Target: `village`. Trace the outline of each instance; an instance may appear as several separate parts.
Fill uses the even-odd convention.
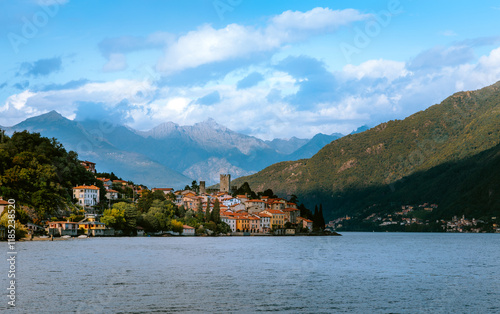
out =
[[[124,200],[137,203],[146,192],[151,193],[160,192],[176,206],[197,214],[201,211],[205,213],[217,204],[220,211],[220,221],[228,225],[230,232],[223,235],[286,235],[311,234],[313,230],[313,221],[300,216],[300,211],[296,204],[281,198],[274,198],[267,196],[262,196],[257,199],[252,199],[247,195],[232,195],[230,191],[234,191],[238,188],[231,186],[231,174],[221,174],[219,188],[215,189],[206,188],[204,181],[200,181],[196,189],[174,190],[173,188],[157,187],[150,189],[143,185],[136,185],[129,181],[99,177],[95,179],[101,181],[105,189],[105,204]],[[100,220],[102,213],[97,207],[101,198],[101,189],[96,185],[81,185],[73,187],[73,197],[75,204],[85,212],[84,219],[77,221],[64,220],[60,221],[47,221],[43,227],[30,222],[26,226],[30,234],[43,232],[46,237],[66,237],[113,236],[121,234],[119,230],[115,230]],[[148,235],[142,226],[138,225],[135,232],[136,236],[155,235],[173,235],[192,236],[196,235],[195,227],[183,223],[182,230],[175,231],[167,230]],[[79,162],[91,173],[96,174],[95,163],[88,161]],[[0,207],[7,205],[6,201],[0,199]],[[213,234],[209,229],[207,234]]]
[[[491,217],[488,221],[472,218],[468,218],[464,215],[461,217],[454,216],[449,220],[440,219],[436,220],[426,219],[426,216],[438,208],[438,204],[424,203],[416,205],[402,205],[399,210],[391,214],[387,214],[373,213],[364,218],[354,217],[348,215],[341,217],[329,222],[326,227],[335,230],[341,230],[353,220],[361,220],[365,223],[370,223],[378,228],[377,231],[427,231],[440,232],[463,233],[476,233],[489,232],[500,233],[500,225],[498,225],[496,217]]]

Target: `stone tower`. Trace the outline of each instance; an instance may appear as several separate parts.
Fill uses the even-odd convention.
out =
[[[226,192],[230,193],[231,191],[231,175],[229,174],[220,174],[220,191],[222,192]]]
[[[200,181],[199,186],[199,192],[200,196],[201,194],[205,194],[206,192],[206,190],[205,181]]]

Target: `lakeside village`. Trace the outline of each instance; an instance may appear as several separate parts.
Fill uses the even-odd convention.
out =
[[[438,208],[437,204],[424,203],[419,205],[402,205],[400,210],[390,214],[373,213],[365,217],[357,217],[347,216],[339,218],[329,222],[325,227],[340,231],[354,231],[349,226],[362,226],[366,231],[371,228],[375,231],[391,231],[396,232],[400,231],[419,232],[425,231],[436,232],[471,233],[482,233],[486,232],[493,233],[500,233],[500,226],[497,222],[497,217],[491,217],[491,221],[485,221],[480,219],[468,218],[464,215],[461,217],[453,216],[451,220],[437,219],[439,220],[426,219],[432,212]]]
[[[87,161],[79,162],[103,184],[73,186],[73,200],[78,210],[62,220],[54,217],[50,220],[37,223],[28,222],[25,226],[28,238],[32,239],[35,234],[38,239],[60,237],[64,238],[98,236],[160,236],[231,235],[339,235],[332,230],[326,229],[322,211],[318,214],[317,207],[314,214],[303,206],[299,209],[296,203],[277,197],[269,190],[258,195],[249,189],[248,184],[244,184],[240,189],[231,186],[231,176],[227,174],[220,174],[220,189],[207,189],[204,181],[196,182],[182,190],[175,191],[171,188],[154,188],[150,190],[145,185],[136,185],[130,181],[121,180],[112,173],[100,178],[96,172],[95,163]],[[0,198],[0,213],[8,206],[8,202]],[[236,195],[230,191],[238,192],[242,189],[247,193]],[[0,230],[0,239],[5,237],[5,230]],[[301,208],[305,215],[313,219],[300,216]],[[100,198],[104,186],[105,198]]]

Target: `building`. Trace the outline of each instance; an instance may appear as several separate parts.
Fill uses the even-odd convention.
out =
[[[183,230],[182,235],[187,236],[194,236],[195,234],[195,228],[187,225],[183,225]]]
[[[285,214],[283,211],[275,209],[268,209],[263,212],[272,215],[270,225],[271,223],[271,228],[275,229],[282,228],[284,227],[285,221]]]
[[[8,201],[3,200],[3,197],[0,197],[0,218],[3,214],[4,210],[7,210],[9,203]]]
[[[84,208],[87,209],[91,208],[96,205],[98,204],[100,197],[99,192],[100,194],[100,189],[97,187],[93,185],[89,186],[81,185],[83,186],[78,186],[73,188],[73,197],[78,200],[78,204]]]
[[[285,213],[285,223],[288,222],[293,223],[291,224],[296,224],[296,220],[298,216],[299,217],[300,210],[295,208],[286,208],[282,211]]]
[[[49,224],[47,228],[46,229],[49,234],[49,235],[60,236],[68,235],[71,236],[77,236],[78,228],[78,223],[74,222],[64,221],[56,221],[54,222],[49,222]]]
[[[302,217],[297,217],[297,221],[302,227],[303,228],[307,228],[309,231],[310,233],[313,229],[313,221]]]
[[[200,195],[205,194],[206,194],[206,185],[205,181],[200,181],[199,186],[199,193]]]
[[[115,190],[111,189],[110,189],[106,191],[106,193],[105,197],[109,200],[117,200],[118,198],[119,192]]]
[[[159,191],[161,191],[166,195],[173,193],[174,193],[174,189],[172,188],[154,188],[150,191],[152,192]]]
[[[239,204],[241,203],[240,199],[236,198],[229,198],[231,199],[226,199],[222,201],[222,204],[226,206],[230,207],[234,205]]]
[[[251,214],[256,213],[258,213],[265,210],[266,209],[265,207],[266,203],[264,201],[260,200],[247,200],[245,203],[246,211]]]
[[[266,233],[270,231],[271,227],[271,221],[272,215],[264,212],[261,212],[257,214],[260,218],[261,222],[261,230]]]
[[[248,230],[252,233],[258,233],[262,232],[261,226],[261,222],[260,217],[252,215],[250,216],[249,217],[249,221],[250,227],[249,225],[250,230]]]
[[[220,192],[225,192],[230,193],[231,189],[231,175],[229,174],[220,174]]]
[[[236,218],[228,213],[229,212],[222,213],[221,211],[221,221],[225,223],[230,227],[232,232],[236,232]]]
[[[86,218],[79,222],[78,223],[78,228],[80,229],[84,229],[84,232],[86,235],[97,236],[114,235],[114,229],[108,228],[107,228],[105,224],[97,221],[95,216],[89,214]]]
[[[88,161],[80,161],[80,164],[86,168],[86,170],[94,174],[96,173],[95,165],[96,165],[95,163]]]
[[[104,186],[106,189],[107,190],[111,189],[112,185],[112,181],[110,179],[106,178],[96,178],[101,181],[102,181]]]

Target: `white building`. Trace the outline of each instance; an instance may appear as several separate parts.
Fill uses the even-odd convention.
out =
[[[228,207],[230,207],[237,204],[239,204],[242,202],[237,198],[232,198],[228,199],[224,200],[223,199],[222,204]]]
[[[264,212],[261,212],[257,214],[260,218],[260,220],[261,228],[262,232],[268,232],[271,228],[271,221],[272,215]]]
[[[195,228],[187,225],[183,225],[183,230],[182,235],[187,236],[194,236],[195,234]]]
[[[230,227],[232,232],[236,232],[236,218],[231,216],[221,216],[221,221],[226,223]]]
[[[100,192],[99,188],[93,185],[89,186],[78,186],[73,188],[73,197],[78,200],[78,204],[83,207],[86,208],[91,208],[91,207],[96,205],[99,201],[99,192]]]
[[[118,193],[119,195],[118,191],[111,189],[109,190],[107,190],[105,197],[109,200],[117,200],[118,198]]]

